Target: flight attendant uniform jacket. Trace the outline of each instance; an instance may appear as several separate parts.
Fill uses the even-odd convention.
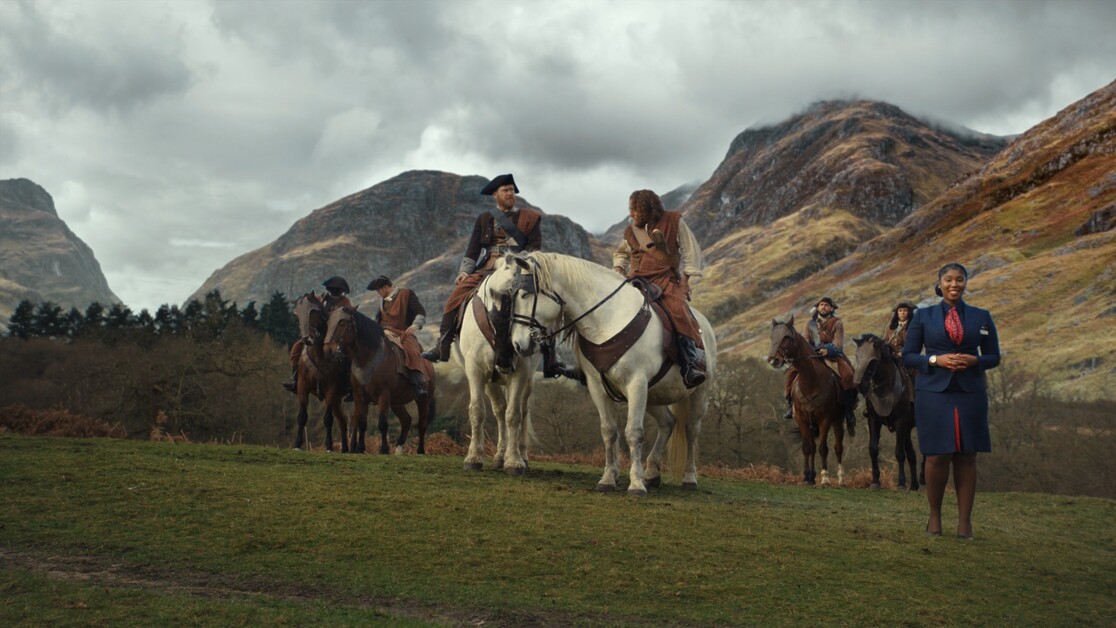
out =
[[[903,349],[903,362],[906,367],[916,369],[919,374],[915,381],[915,408],[920,450],[925,455],[937,455],[964,452],[989,452],[991,448],[988,420],[988,405],[986,371],[999,365],[1000,355],[997,331],[991,316],[987,310],[969,306],[962,300],[957,307],[963,330],[961,344],[955,344],[946,330],[945,321],[950,306],[943,301],[936,306],[917,309],[914,313]],[[949,353],[962,353],[978,357],[976,365],[956,373],[943,367],[930,365],[929,356]]]

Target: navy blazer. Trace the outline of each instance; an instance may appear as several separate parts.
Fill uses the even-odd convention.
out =
[[[915,390],[938,392],[946,390],[955,376],[959,388],[967,393],[987,390],[985,371],[1000,365],[1000,354],[997,332],[990,313],[986,310],[966,305],[962,299],[957,308],[964,331],[963,339],[960,345],[955,345],[945,328],[945,317],[949,307],[941,304],[915,310],[903,349],[903,364],[909,368],[918,368],[919,376],[915,378]],[[949,353],[961,353],[978,356],[977,365],[956,373],[943,367],[930,366],[929,356]]]

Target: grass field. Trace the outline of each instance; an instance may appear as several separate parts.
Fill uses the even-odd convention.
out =
[[[493,471],[463,472],[459,456],[342,456],[255,447],[0,435],[0,621],[1,625],[260,625],[356,624],[615,625],[1112,625],[1116,614],[1116,502],[1104,499],[1009,493],[979,493],[974,543],[950,537],[925,538],[925,495],[843,488],[813,488],[703,477],[696,493],[668,485],[645,499],[592,492],[600,469],[536,461],[523,479]]]

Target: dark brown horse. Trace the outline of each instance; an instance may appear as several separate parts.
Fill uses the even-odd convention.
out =
[[[794,316],[785,322],[772,320],[771,341],[768,362],[777,369],[788,363],[795,367],[798,373],[791,391],[793,414],[801,436],[804,461],[804,482],[813,486],[816,480],[815,463],[815,451],[821,454],[821,485],[829,484],[827,465],[828,448],[827,441],[831,427],[835,436],[834,449],[838,465],[838,485],[843,484],[844,474],[842,462],[844,429],[842,400],[843,394],[838,378],[816,353],[805,338],[794,329]],[[820,437],[820,444],[815,443],[815,439]]]
[[[854,338],[857,348],[855,359],[855,383],[866,400],[870,434],[869,450],[872,467],[872,488],[880,488],[880,473],[878,460],[880,434],[884,425],[896,434],[895,454],[898,464],[898,487],[906,488],[905,464],[909,462],[911,477],[910,490],[919,490],[919,480],[916,471],[917,458],[911,435],[916,423],[911,392],[912,384],[906,371],[893,355],[889,346],[879,337],[872,334],[864,334]]]
[[[325,429],[325,447],[328,452],[333,452],[333,421],[335,416],[339,424],[341,440],[341,452],[349,452],[346,430],[346,415],[342,405],[342,399],[347,389],[348,371],[347,362],[324,350],[324,340],[327,330],[327,311],[322,299],[311,291],[293,302],[295,315],[298,321],[303,347],[299,361],[296,393],[299,406],[297,434],[294,448],[300,451],[307,440],[306,427],[308,416],[307,410],[310,394],[325,402],[323,421]]]
[[[378,427],[381,437],[380,454],[386,454],[390,451],[387,437],[389,408],[400,420],[400,433],[396,443],[396,453],[402,453],[413,420],[405,404],[414,401],[418,411],[418,439],[417,453],[425,454],[424,441],[429,419],[435,412],[435,381],[431,375],[425,385],[427,394],[417,398],[414,387],[404,373],[401,351],[392,346],[379,323],[352,308],[344,307],[333,310],[329,317],[326,341],[337,353],[347,355],[351,360],[351,375],[354,403],[351,436],[353,453],[364,453],[368,404],[376,404],[378,415]]]

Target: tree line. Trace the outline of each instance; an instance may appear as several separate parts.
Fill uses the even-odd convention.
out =
[[[146,308],[137,313],[121,303],[114,303],[107,307],[99,302],[90,303],[83,312],[76,307],[67,310],[50,300],[36,304],[26,298],[18,304],[8,323],[8,336],[21,339],[40,338],[69,339],[135,330],[161,336],[187,336],[218,337],[233,325],[260,331],[276,341],[289,345],[298,337],[299,332],[288,298],[281,292],[275,290],[267,303],[257,310],[255,301],[251,301],[240,310],[236,302],[229,302],[221,297],[219,290],[215,289],[205,295],[203,300],[192,299],[183,306],[162,304],[152,316]]]

